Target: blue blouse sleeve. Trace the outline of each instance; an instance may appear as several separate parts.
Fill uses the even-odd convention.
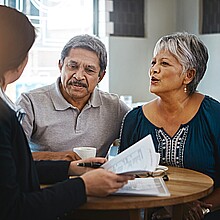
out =
[[[220,187],[220,122],[219,124],[220,118],[220,103],[212,98],[207,96],[206,95],[201,105],[199,110],[192,120],[188,123],[189,129],[184,149],[184,167],[198,171],[203,173],[213,178],[216,187]]]
[[[147,132],[145,135],[145,132],[142,132],[142,127],[146,127],[145,128],[147,127],[145,123],[143,126],[142,126],[144,118],[144,116],[142,112],[142,106],[139,106],[130,111],[126,116],[123,122],[120,137],[120,145],[119,152],[121,152],[123,151],[141,139],[147,135]]]
[[[210,97],[206,96],[205,103],[204,101],[203,109],[205,117],[206,118],[202,119],[207,121],[207,125],[210,130],[210,137],[213,147],[214,156],[215,162],[215,166],[216,170],[215,171],[214,178],[213,178],[215,182],[215,187],[220,187],[220,103],[216,100]],[[212,158],[208,158],[209,162],[211,159]]]
[[[129,145],[129,141],[130,139],[128,138],[133,132],[131,128],[133,127],[132,124],[135,123],[135,119],[134,121],[132,117],[133,111],[133,110],[129,112],[126,116],[123,121],[122,126],[120,137],[120,142],[119,153],[123,151],[127,148],[128,148],[130,144]]]

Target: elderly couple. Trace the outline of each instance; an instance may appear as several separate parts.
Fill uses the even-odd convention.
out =
[[[106,162],[104,158],[112,142],[119,137],[122,120],[123,124],[120,136],[120,151],[122,151],[148,134],[152,135],[156,151],[160,153],[161,159],[160,164],[190,168],[204,173],[213,178],[215,184],[213,193],[205,198],[186,205],[185,219],[218,219],[218,210],[220,203],[220,128],[219,118],[220,103],[210,97],[196,91],[197,86],[205,74],[208,57],[208,52],[206,47],[200,39],[194,35],[186,33],[178,33],[162,37],[156,44],[149,72],[150,82],[150,91],[158,97],[144,105],[131,110],[115,95],[104,92],[97,88],[98,83],[104,78],[107,61],[107,55],[105,47],[102,42],[95,37],[84,35],[73,37],[63,48],[58,65],[60,72],[60,76],[54,84],[50,85],[22,94],[15,106],[5,94],[7,85],[17,80],[22,73],[28,61],[28,53],[35,40],[35,31],[33,26],[24,14],[5,6],[0,6],[0,110],[0,211],[0,219],[23,219],[47,219],[63,218],[74,209],[85,203],[88,195],[99,196],[105,196],[117,190],[134,177],[118,175],[102,169],[91,169],[76,166],[77,160],[88,162]],[[93,145],[97,147],[97,157],[83,160],[76,154],[72,152],[73,146]],[[39,183],[52,183],[61,182],[41,191]],[[206,216],[202,213],[203,208],[212,210]],[[78,178],[68,179],[68,175],[78,175]],[[22,108],[26,113],[21,121],[23,113]],[[31,153],[28,142],[32,149]]]

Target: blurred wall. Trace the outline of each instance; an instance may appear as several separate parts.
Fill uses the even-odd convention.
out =
[[[210,58],[206,75],[205,76],[199,87],[199,91],[212,96],[215,98],[220,100],[220,91],[218,88],[218,83],[220,79],[220,63],[219,59],[220,43],[220,34],[203,35],[199,35],[199,4],[200,0],[145,0],[145,30],[146,34],[145,38],[113,37],[114,36],[109,37],[109,91],[121,95],[133,95],[133,102],[142,102],[151,100],[154,96],[148,92],[149,82],[148,71],[151,61],[153,48],[156,42],[161,36],[178,31],[185,31],[198,34],[207,46],[209,50]]]
[[[220,78],[220,34],[211,34],[199,35],[199,16],[200,8],[199,6],[200,0],[177,0],[177,11],[176,15],[177,21],[177,31],[181,31],[184,30],[196,34],[200,37],[207,47],[209,51],[209,56],[208,67],[205,75],[198,88],[199,91],[205,94],[212,96],[220,101],[220,90],[219,86]]]

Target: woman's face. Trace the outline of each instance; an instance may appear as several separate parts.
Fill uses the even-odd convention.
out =
[[[150,92],[155,93],[153,94],[159,95],[164,93],[171,92],[183,91],[185,74],[182,73],[183,71],[182,65],[179,62],[169,51],[163,50],[162,50],[152,59],[151,63],[151,67],[149,71],[150,79]]]

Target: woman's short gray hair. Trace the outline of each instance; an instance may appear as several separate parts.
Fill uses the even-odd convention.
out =
[[[199,83],[203,77],[205,73],[207,67],[208,55],[208,50],[206,46],[204,44],[196,35],[184,32],[182,33],[177,33],[165,36],[159,39],[155,46],[154,51],[154,56],[160,52],[162,50],[166,50],[173,54],[177,59],[179,61],[183,68],[183,72],[185,72],[189,70],[195,69],[196,72],[194,78],[190,83],[186,85],[187,91],[190,94],[194,93]]]
[[[72,38],[66,44],[61,52],[61,57],[60,62],[63,63],[65,58],[69,55],[70,50],[76,48],[81,48],[89,50],[95,52],[99,59],[101,72],[106,70],[107,62],[107,52],[104,44],[96,37],[86,34],[84,35],[79,35]]]

